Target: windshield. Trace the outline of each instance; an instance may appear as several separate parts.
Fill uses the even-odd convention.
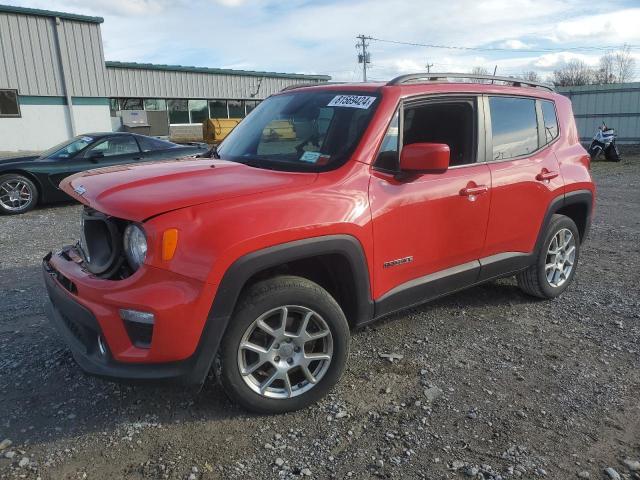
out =
[[[300,91],[273,96],[262,102],[230,133],[217,150],[218,155],[224,159],[248,164],[256,167],[298,171],[326,171],[337,167],[347,160],[357,145],[371,118],[378,102],[378,94],[368,92],[310,91]]]
[[[70,158],[91,144],[94,140],[94,138],[89,136],[80,136],[59,144],[44,152],[41,156],[41,158],[59,159]]]

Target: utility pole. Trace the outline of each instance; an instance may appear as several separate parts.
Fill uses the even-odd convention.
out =
[[[428,59],[427,61],[426,68],[427,69],[427,73],[430,73],[431,66],[432,67],[435,65],[432,63],[428,63]]]
[[[370,43],[366,42],[372,38],[361,34],[356,37],[360,41],[355,45],[358,50],[358,63],[362,63],[363,73],[363,82],[367,82],[367,64],[370,63],[370,53],[366,51]]]

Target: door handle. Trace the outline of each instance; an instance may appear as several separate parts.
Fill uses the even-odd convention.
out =
[[[469,196],[474,196],[488,192],[488,187],[485,185],[477,185],[479,186],[471,187],[467,187],[460,190],[459,195],[471,197]]]
[[[555,171],[549,171],[545,169],[543,169],[540,173],[535,176],[537,177],[535,177],[537,181],[548,181],[554,178],[558,177],[559,173]]]

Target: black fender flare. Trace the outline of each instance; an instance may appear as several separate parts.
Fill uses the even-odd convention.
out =
[[[584,189],[568,192],[553,199],[550,203],[545,214],[542,224],[539,231],[534,250],[534,254],[537,254],[543,246],[543,243],[547,228],[551,220],[552,216],[564,207],[571,205],[583,205],[586,207],[587,217],[585,220],[585,225],[584,232],[580,240],[581,244],[587,236],[590,228],[593,204],[593,193],[589,190]]]
[[[323,255],[334,254],[341,255],[348,263],[355,280],[356,309],[355,324],[364,324],[372,319],[374,308],[371,296],[369,270],[362,245],[356,238],[350,235],[328,235],[289,242],[262,249],[245,255],[237,259],[226,271],[218,287],[195,354],[195,360],[190,383],[203,383],[214,361],[228,324],[242,290],[248,280],[258,272],[294,261]]]

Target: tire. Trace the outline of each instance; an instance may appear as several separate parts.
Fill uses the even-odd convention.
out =
[[[621,160],[619,153],[616,146],[612,143],[607,148],[604,153],[605,153],[605,158],[607,161],[618,162]]]
[[[591,144],[588,150],[588,153],[590,156],[591,161],[595,161],[603,150],[603,144],[594,140]]]
[[[267,414],[281,413],[298,410],[318,401],[337,383],[343,373],[349,355],[350,333],[348,323],[339,305],[327,291],[312,281],[296,276],[280,276],[256,283],[243,293],[221,343],[220,364],[220,380],[229,397],[250,411]],[[312,383],[304,372],[305,364],[308,372],[318,383]],[[306,363],[311,354],[324,358]],[[254,351],[256,345],[262,347],[261,354]],[[303,333],[302,325],[306,317],[307,323]],[[283,323],[287,325],[284,330],[280,329]],[[267,383],[276,376],[272,384]],[[308,340],[313,335],[316,340]]]
[[[38,202],[39,193],[36,186],[30,179],[18,174],[10,173],[11,174],[0,175],[0,213],[12,215],[24,213],[34,208]]]
[[[562,294],[574,278],[579,258],[580,248],[580,239],[578,230],[574,222],[568,217],[556,214],[552,218],[534,264],[525,270],[517,274],[516,278],[521,291],[533,296],[547,299],[554,298]],[[559,256],[551,253],[558,244],[558,239],[568,239],[567,230],[572,235],[565,252]],[[572,256],[570,252],[570,246],[574,247]],[[571,267],[568,272],[567,267],[571,261]],[[552,264],[556,265],[547,269],[547,266]],[[560,264],[563,268],[558,268]]]

